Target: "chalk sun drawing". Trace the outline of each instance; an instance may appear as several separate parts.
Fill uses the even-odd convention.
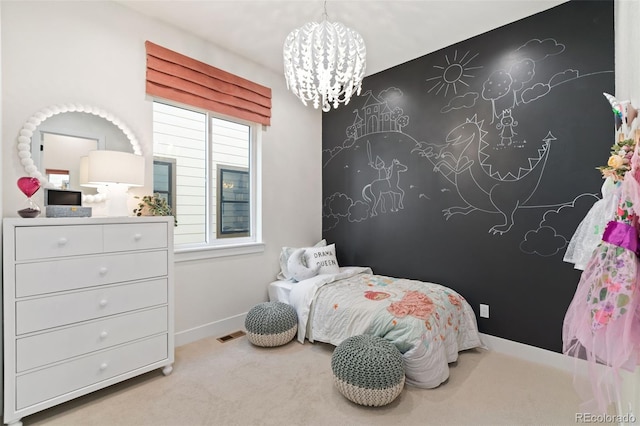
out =
[[[482,66],[473,67],[469,66],[470,62],[478,56],[478,53],[468,58],[470,52],[468,51],[458,60],[458,51],[455,49],[453,58],[451,60],[448,55],[445,55],[446,66],[434,65],[433,68],[443,71],[438,75],[427,79],[426,81],[434,83],[428,91],[430,93],[435,90],[436,96],[444,89],[444,94],[445,98],[451,88],[456,95],[458,92],[458,84],[468,87],[470,86],[463,78],[472,78],[476,76],[468,73],[469,71],[482,68]]]

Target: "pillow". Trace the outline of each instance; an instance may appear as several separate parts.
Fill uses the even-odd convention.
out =
[[[318,274],[334,274],[339,272],[339,266],[336,258],[335,249],[335,244],[332,244],[325,247],[317,247],[305,249],[305,256],[307,267],[314,269],[313,268],[319,267]]]
[[[283,247],[281,251],[279,262],[280,262],[281,271],[277,274],[277,279],[282,280],[291,280],[292,278],[291,274],[288,269],[288,261],[290,257],[297,248],[287,247]],[[314,245],[313,247],[322,247],[326,246],[326,240],[323,239]]]
[[[296,281],[301,281],[312,277],[317,275],[320,268],[320,266],[316,266],[311,268],[307,266],[304,256],[306,249],[302,248],[294,251],[289,258],[287,265],[288,266],[288,270],[291,275],[292,279]]]

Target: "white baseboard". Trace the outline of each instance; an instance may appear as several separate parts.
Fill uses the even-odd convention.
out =
[[[246,313],[245,313],[206,324],[186,330],[180,331],[175,333],[175,346],[181,346],[208,337],[220,337],[239,330],[243,330],[244,328]]]
[[[480,332],[481,339],[483,343],[488,349],[528,361],[559,369],[567,372],[573,374],[576,364],[576,359],[563,354],[551,351],[533,346],[481,333]]]

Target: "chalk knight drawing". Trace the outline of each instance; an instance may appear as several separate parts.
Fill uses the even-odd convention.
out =
[[[376,217],[379,205],[381,213],[386,213],[385,202],[385,198],[390,199],[390,211],[394,212],[404,208],[403,201],[405,193],[403,189],[399,186],[400,174],[407,171],[407,166],[403,165],[395,158],[389,168],[389,171],[385,178],[379,178],[364,187],[362,191],[362,197],[370,207],[370,215]]]

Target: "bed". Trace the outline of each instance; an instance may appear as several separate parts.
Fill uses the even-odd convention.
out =
[[[299,321],[297,338],[300,343],[319,341],[337,346],[346,338],[361,334],[373,334],[391,341],[403,355],[407,383],[422,388],[435,388],[449,378],[449,363],[456,361],[460,351],[482,346],[474,312],[465,299],[455,291],[442,285],[413,280],[395,278],[373,274],[371,269],[366,267],[338,267],[336,273],[324,273],[296,282],[281,279],[270,284],[268,290],[270,300],[288,303],[296,309]]]

